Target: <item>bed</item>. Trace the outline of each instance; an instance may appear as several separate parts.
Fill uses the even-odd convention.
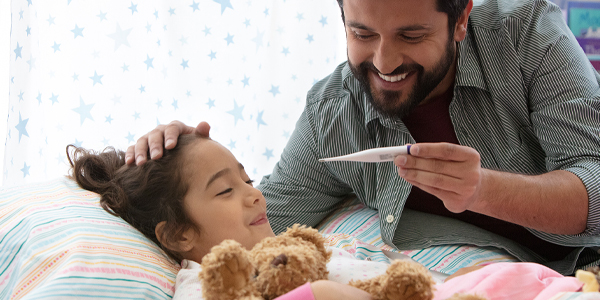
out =
[[[180,267],[176,262],[168,258],[163,251],[121,219],[105,212],[99,205],[99,195],[80,188],[72,181],[65,177],[48,181],[0,190],[0,299],[98,299],[102,298],[121,299],[169,299],[173,296],[176,274]],[[337,211],[319,226],[319,230],[325,234],[330,245],[343,248],[362,259],[381,261],[387,261],[390,252],[407,256],[421,263],[433,272],[450,275],[459,268],[495,262],[508,262],[517,260],[502,250],[464,245],[448,245],[408,251],[399,251],[383,243],[380,236],[378,214],[358,203],[350,203]],[[557,300],[576,299],[600,299],[600,293],[569,293],[555,296]]]

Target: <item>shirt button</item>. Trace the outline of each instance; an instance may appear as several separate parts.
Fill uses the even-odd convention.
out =
[[[386,221],[389,223],[392,223],[394,221],[394,217],[393,215],[389,215],[386,217]]]

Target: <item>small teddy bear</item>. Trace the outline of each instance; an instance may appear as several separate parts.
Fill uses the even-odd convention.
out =
[[[264,239],[249,251],[235,241],[227,240],[216,246],[202,259],[202,270],[199,275],[203,288],[203,297],[208,300],[259,299],[273,299],[290,291],[306,283],[328,278],[327,263],[331,256],[331,251],[325,248],[325,239],[317,230],[296,224],[278,236]],[[398,299],[405,300],[428,300],[433,298],[433,279],[424,267],[417,263],[405,260],[395,260],[388,268],[385,274],[370,279],[350,282],[349,284],[370,293],[374,300]]]

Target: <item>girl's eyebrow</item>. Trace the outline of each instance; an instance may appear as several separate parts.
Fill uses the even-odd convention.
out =
[[[231,169],[229,168],[224,168],[211,176],[210,179],[209,179],[205,189],[209,189],[207,188],[217,179],[225,175],[230,172],[231,172]],[[244,168],[242,164],[240,163],[238,163],[238,167],[243,170]]]

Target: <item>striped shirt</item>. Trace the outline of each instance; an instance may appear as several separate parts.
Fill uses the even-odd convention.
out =
[[[566,246],[582,247],[560,262],[546,262],[537,257],[518,254],[520,250],[508,250],[523,260],[545,263],[563,274],[572,273],[575,266],[596,265],[600,262],[600,254],[585,247],[600,247],[600,76],[593,68],[566,24],[558,7],[544,0],[488,0],[471,11],[466,39],[459,43],[454,95],[449,110],[456,135],[461,145],[469,146],[480,152],[482,168],[525,174],[540,174],[555,170],[566,170],[578,176],[586,187],[589,199],[589,215],[585,232],[577,235],[559,235],[530,230],[535,235],[550,242]],[[268,216],[275,232],[280,232],[295,223],[315,226],[347,196],[353,193],[365,205],[378,211],[381,218],[381,232],[384,243],[402,248],[436,244],[467,243],[478,245],[475,231],[473,238],[448,235],[426,236],[415,226],[415,232],[396,232],[411,185],[398,176],[394,163],[318,162],[319,158],[343,155],[371,148],[402,145],[416,142],[400,119],[381,115],[372,107],[346,62],[309,90],[305,108],[289,141],[271,175],[264,177],[259,188],[267,198]]]

